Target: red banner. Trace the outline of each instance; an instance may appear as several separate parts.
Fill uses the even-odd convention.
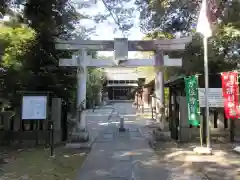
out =
[[[234,119],[238,118],[240,114],[238,109],[239,105],[238,100],[239,89],[238,84],[238,72],[225,72],[221,74],[222,84],[222,88],[224,100],[224,108],[226,117],[230,119]]]

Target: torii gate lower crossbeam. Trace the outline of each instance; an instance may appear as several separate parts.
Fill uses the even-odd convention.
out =
[[[87,56],[85,60],[87,62],[81,62],[81,65],[79,64],[81,66],[83,66],[83,64],[88,67],[102,67],[100,68],[109,67],[139,67],[144,66],[142,67],[149,66],[157,66],[155,58],[145,59],[128,59],[124,62],[123,62],[119,65],[115,65],[117,64],[113,61],[115,60],[103,59],[92,59],[92,57],[88,56]],[[180,58],[169,58],[169,56],[164,56],[163,59],[163,66],[166,67],[181,67],[182,65],[182,59]],[[59,62],[59,66],[69,66],[76,67],[78,66],[78,59],[76,56],[72,56],[72,59],[60,59]]]

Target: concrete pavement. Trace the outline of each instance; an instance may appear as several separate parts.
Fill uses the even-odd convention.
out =
[[[205,179],[200,176],[196,176],[196,175],[178,170],[178,167],[171,167],[166,164],[161,162],[154,152],[149,146],[145,138],[138,130],[147,123],[143,121],[136,121],[136,116],[135,109],[133,108],[131,103],[116,103],[111,106],[118,111],[122,115],[126,118],[125,126],[128,131],[119,133],[117,125],[117,116],[108,122],[107,115],[94,117],[94,114],[89,114],[89,118],[88,124],[90,132],[94,129],[95,141],[91,151],[77,175],[76,180],[127,180],[198,180]],[[109,113],[104,113],[110,115],[110,110]],[[100,124],[104,124],[104,126]]]

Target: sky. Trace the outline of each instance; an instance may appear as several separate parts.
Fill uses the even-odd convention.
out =
[[[111,16],[107,20],[102,23],[96,23],[95,21],[86,19],[80,21],[81,26],[88,27],[86,28],[91,28],[95,27],[95,32],[90,34],[90,38],[93,40],[113,40],[114,38],[118,38],[123,37],[123,36],[120,30],[116,31],[114,29],[118,28],[118,27]],[[81,14],[85,14],[90,16],[91,17],[95,16],[100,13],[101,14],[103,14],[107,10],[102,1],[103,0],[72,0],[72,6],[73,4],[76,8],[78,4],[79,6],[79,2],[88,1],[95,1],[98,2],[90,7],[86,8],[77,9]],[[141,32],[139,26],[139,12],[135,11],[133,15],[133,22],[134,26],[132,27],[128,33],[129,35],[125,36],[130,40],[140,40],[145,36]],[[137,52],[129,52],[128,54],[129,58],[132,58],[141,57],[141,53]],[[99,52],[99,55],[109,56],[113,56],[113,52],[108,52],[104,51],[106,52]],[[129,2],[131,3],[126,4],[127,8],[128,6],[130,7],[134,6],[134,0],[133,0]],[[6,16],[1,20],[5,21],[8,21],[10,17]]]
[[[96,29],[95,33],[90,35],[91,40],[113,40],[114,38],[123,37],[121,31],[118,31],[114,32],[114,30],[117,26],[111,16],[107,20],[102,23],[97,24],[97,23],[92,20],[82,20],[80,24],[89,28],[96,27]],[[140,30],[139,25],[139,13],[135,12],[133,16],[134,17],[133,19],[134,25],[132,29],[130,29],[129,34],[129,35],[125,37],[131,40],[140,40],[144,37]],[[87,15],[93,16],[103,12],[107,10],[101,0],[98,0],[97,3],[90,8],[82,8],[78,11]],[[100,55],[110,56],[113,55],[113,52],[99,52],[99,56]],[[129,52],[129,57],[132,58],[136,56],[136,52]],[[85,0],[74,0],[76,2],[83,1]],[[130,4],[128,5],[132,5],[134,4]]]

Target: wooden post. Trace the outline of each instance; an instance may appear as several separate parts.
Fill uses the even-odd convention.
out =
[[[203,136],[203,144],[206,144],[207,140],[206,137],[207,139],[206,132],[206,119],[205,108],[202,108],[201,115],[202,113],[202,123],[203,121],[202,125],[202,129],[203,133],[202,132]]]
[[[173,111],[172,122],[172,126],[171,137],[175,139],[176,140],[178,140],[178,127],[177,125],[178,117],[177,104],[176,93],[177,92],[173,91]]]
[[[169,130],[171,130],[172,124],[172,89],[173,88],[169,87],[169,113],[168,118],[169,126]]]
[[[228,119],[230,122],[230,141],[233,142],[235,141],[235,120],[237,119]]]
[[[138,109],[139,101],[139,97],[138,88],[136,93],[137,95],[137,96],[136,109]]]
[[[152,121],[154,119],[154,115],[153,106],[153,100],[152,102],[153,96],[152,95],[148,95],[151,97],[151,102],[150,103],[151,107],[151,111]],[[149,99],[150,99],[150,98],[149,97]]]

